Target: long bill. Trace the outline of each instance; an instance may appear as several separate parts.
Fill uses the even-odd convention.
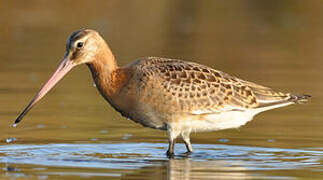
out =
[[[66,57],[61,61],[61,62],[58,67],[54,73],[50,78],[43,86],[26,107],[17,118],[13,126],[15,127],[22,119],[32,107],[54,87],[57,83],[60,80],[76,65]]]

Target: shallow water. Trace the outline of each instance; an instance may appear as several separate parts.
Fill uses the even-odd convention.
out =
[[[0,146],[0,160],[2,168],[3,177],[19,177],[38,178],[42,179],[54,177],[65,178],[75,177],[92,178],[111,178],[116,177],[146,179],[156,177],[153,179],[189,179],[193,178],[204,179],[216,178],[233,179],[249,179],[253,178],[262,179],[294,179],[288,174],[299,171],[311,172],[312,177],[322,178],[322,161],[323,149],[285,149],[222,145],[196,144],[194,146],[197,151],[191,154],[180,153],[172,159],[166,158],[164,153],[166,149],[165,144],[157,143],[132,143],[110,144],[91,144],[58,144],[36,145],[6,145]],[[284,171],[281,173],[271,174],[271,171]],[[178,147],[184,149],[184,145],[180,144]]]
[[[323,85],[322,81],[323,75],[322,45],[323,41],[323,2],[319,1],[253,1],[223,1],[219,0],[191,1],[119,1],[115,0],[105,1],[96,0],[92,1],[47,1],[32,0],[17,4],[13,1],[3,2],[0,7],[0,154],[1,178],[76,179],[82,178],[123,179],[210,179],[214,178],[243,179],[323,179],[323,161]],[[158,56],[184,59],[197,62],[228,73],[284,92],[312,94],[313,98],[307,104],[295,105],[274,110],[257,115],[251,122],[241,128],[207,133],[191,133],[194,154],[186,155],[184,144],[176,145],[176,155],[174,159],[166,159],[167,137],[166,132],[144,128],[122,117],[109,106],[97,92],[86,66],[77,67],[70,73],[39,103],[30,112],[16,128],[11,127],[16,117],[54,70],[64,54],[65,41],[72,32],[83,27],[88,27],[98,30],[109,43],[120,65],[124,65],[139,57],[148,56]]]

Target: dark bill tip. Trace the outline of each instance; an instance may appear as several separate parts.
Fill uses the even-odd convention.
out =
[[[27,106],[16,119],[13,126],[15,127],[23,118],[33,106],[53,88],[59,80],[63,78],[63,77],[76,65],[72,62],[68,60],[70,59],[64,58],[60,64],[57,69],[47,82],[46,82],[40,90],[31,101]]]

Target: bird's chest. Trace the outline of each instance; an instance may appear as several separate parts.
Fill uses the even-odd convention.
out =
[[[158,107],[158,98],[151,94],[149,95],[141,89],[139,89],[131,83],[129,83],[108,99],[109,102],[113,108],[119,112],[123,116],[132,120],[137,123],[139,123],[144,126],[157,129],[166,129],[166,123],[170,116],[170,115],[161,111]]]

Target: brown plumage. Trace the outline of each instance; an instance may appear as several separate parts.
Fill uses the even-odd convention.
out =
[[[211,131],[230,128],[236,128],[246,123],[251,120],[253,116],[263,111],[303,101],[311,97],[307,95],[300,95],[300,96],[276,92],[269,88],[250,82],[242,80],[222,72],[200,64],[175,59],[171,59],[156,57],[148,57],[139,59],[130,64],[119,68],[109,47],[103,39],[96,31],[88,29],[83,29],[73,33],[67,41],[65,57],[54,74],[38,93],[16,120],[16,125],[31,108],[35,104],[73,67],[80,64],[87,64],[91,72],[97,87],[102,96],[119,112],[124,116],[144,126],[168,131],[169,135],[169,144],[168,155],[172,155],[174,151],[174,147],[175,139],[180,135],[182,136],[189,153],[192,149],[189,138],[191,131]]]

